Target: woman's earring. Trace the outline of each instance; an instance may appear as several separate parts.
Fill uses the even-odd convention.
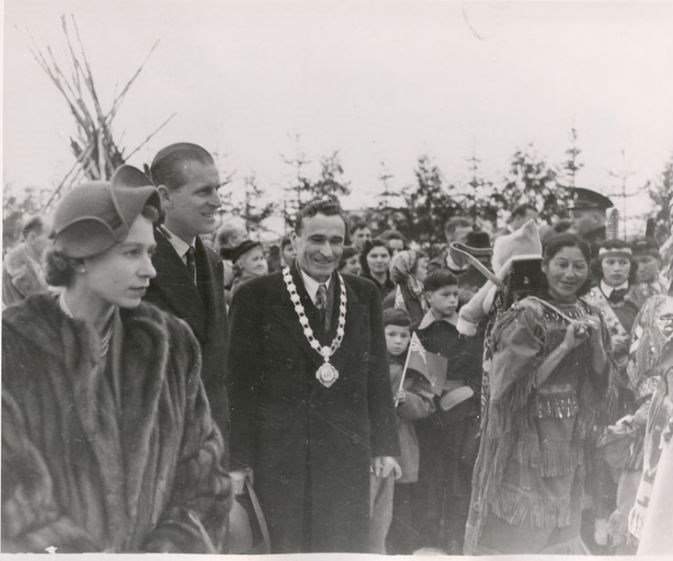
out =
[[[81,274],[85,274],[86,273],[86,269],[83,265],[78,268],[78,272]]]

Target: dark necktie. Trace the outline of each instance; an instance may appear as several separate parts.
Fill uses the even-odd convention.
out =
[[[609,301],[613,303],[619,303],[623,301],[625,296],[627,292],[627,289],[614,289],[608,298]]]
[[[327,288],[325,284],[320,284],[317,291],[316,296],[316,302],[315,304],[320,314],[321,323],[324,327],[325,320],[325,316],[327,303]]]
[[[195,250],[191,245],[186,253],[186,262],[187,268],[193,283],[196,284],[196,275],[195,254]]]

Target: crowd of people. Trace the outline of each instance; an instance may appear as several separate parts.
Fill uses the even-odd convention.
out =
[[[387,554],[597,554],[670,553],[670,488],[661,481],[670,473],[673,423],[673,307],[670,245],[645,236],[619,240],[605,218],[613,202],[593,190],[572,187],[570,218],[546,225],[530,203],[513,209],[505,227],[491,235],[466,216],[454,216],[446,222],[444,248],[424,247],[393,229],[377,233],[363,220],[350,220],[333,196],[312,201],[300,208],[293,230],[271,250],[250,237],[242,221],[218,222],[220,176],[211,154],[199,145],[178,142],[160,150],[144,171],[123,164],[109,181],[85,182],[62,197],[53,215],[26,220],[21,243],[7,252],[3,261],[2,398],[2,551],[242,553],[353,552]]]

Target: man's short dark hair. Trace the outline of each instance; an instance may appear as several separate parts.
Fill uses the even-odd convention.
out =
[[[26,239],[30,233],[35,232],[39,234],[43,233],[45,226],[43,219],[39,216],[33,216],[27,220],[23,226],[22,231],[22,235],[23,239]]]
[[[291,245],[292,241],[292,240],[290,236],[283,236],[281,240],[280,248],[283,249],[288,246]]]
[[[300,235],[304,218],[310,218],[318,214],[322,214],[328,216],[340,216],[344,222],[347,236],[348,226],[347,220],[339,201],[334,197],[324,197],[312,201],[303,206],[298,213],[295,222],[295,232]]]
[[[365,229],[371,229],[367,222],[361,219],[357,219],[351,223],[349,230],[351,234],[358,230]]]
[[[526,216],[527,212],[531,211],[533,212],[537,212],[537,209],[531,204],[527,203],[523,203],[514,208],[511,212],[510,217],[510,221],[517,218],[521,218]]]
[[[394,308],[388,308],[383,311],[383,323],[384,327],[389,325],[393,325],[401,327],[410,327],[411,323],[411,319],[409,314],[406,310]]]
[[[472,222],[469,218],[462,216],[455,216],[450,218],[449,218],[445,224],[445,228],[444,229],[446,233],[450,232],[454,232],[458,227],[472,227]]]
[[[424,292],[434,292],[448,286],[458,286],[458,279],[454,274],[446,270],[438,270],[429,274],[423,282]]]
[[[181,164],[187,161],[195,161],[204,165],[214,165],[214,161],[212,155],[204,148],[196,144],[183,142],[172,144],[160,150],[154,158],[149,169],[145,169],[155,186],[164,185],[170,190],[177,189],[183,185],[185,181]]]

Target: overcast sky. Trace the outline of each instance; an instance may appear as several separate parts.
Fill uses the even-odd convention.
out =
[[[577,183],[608,193],[617,183],[607,172],[624,170],[623,149],[632,189],[659,174],[673,146],[673,3],[588,3],[469,3],[430,1],[287,1],[279,2],[207,0],[5,0],[3,148],[5,182],[46,186],[57,183],[73,162],[66,140],[75,128],[63,99],[32,59],[24,41],[28,30],[41,45],[52,45],[58,53],[64,53],[59,14],[74,13],[105,105],[110,101],[114,88],[132,73],[158,38],[161,42],[125,102],[113,129],[130,149],[174,111],[178,116],[128,163],[141,165],[163,146],[174,141],[192,141],[227,155],[222,167],[236,171],[234,189],[253,169],[262,187],[277,191],[289,181],[289,171],[279,155],[296,152],[295,135],[300,134],[300,149],[315,160],[338,149],[353,192],[345,204],[352,209],[368,202],[382,189],[378,179],[383,161],[394,176],[390,184],[399,187],[412,182],[415,159],[424,152],[432,156],[451,182],[467,175],[466,159],[474,153],[482,160],[483,174],[495,181],[503,175],[513,150],[533,142],[542,155],[559,162],[569,143],[569,129],[577,128],[584,166]]]

